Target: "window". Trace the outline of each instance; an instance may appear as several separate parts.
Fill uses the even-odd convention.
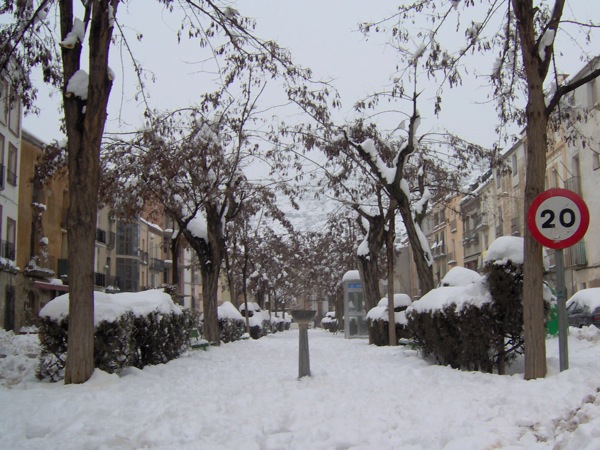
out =
[[[123,291],[128,292],[137,292],[139,289],[139,264],[136,259],[122,258],[117,258],[116,266],[117,276],[120,282],[118,287]]]
[[[137,256],[139,241],[139,233],[137,224],[128,224],[120,222],[117,227],[117,254],[122,255]]]
[[[592,155],[593,165],[593,170],[596,170],[600,168],[600,155],[599,153],[594,151]]]
[[[97,227],[96,234],[96,239],[95,239],[97,242],[106,244],[106,231],[102,229],[98,228]]]
[[[8,82],[5,80],[0,80],[0,123],[7,125],[8,115]]]
[[[8,159],[7,174],[7,182],[14,186],[18,185],[17,184],[17,169],[18,159],[17,148],[11,143],[9,143]]]
[[[5,183],[5,176],[4,155],[5,139],[4,135],[0,134],[0,189],[4,189]]]
[[[7,218],[6,242],[5,249],[5,257],[8,259],[15,260],[15,254],[16,232],[16,223],[13,219]]]
[[[518,164],[517,155],[515,154],[513,154],[511,158],[511,168],[512,176],[514,177],[518,176]]]
[[[588,84],[590,103],[589,108],[593,108],[598,105],[598,93],[596,79],[592,79]]]
[[[557,188],[559,184],[559,180],[558,171],[554,168],[551,173],[551,187],[553,188]]]
[[[20,101],[16,101],[12,108],[10,108],[8,120],[8,127],[16,136],[20,136],[20,126],[21,106]]]

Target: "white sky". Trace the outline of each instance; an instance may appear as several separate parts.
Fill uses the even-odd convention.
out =
[[[359,22],[378,20],[393,11],[395,2],[384,0],[344,0],[291,2],[274,0],[247,0],[236,5],[241,14],[256,18],[258,25],[257,33],[263,38],[275,40],[281,45],[290,49],[296,61],[301,65],[311,67],[317,78],[331,79],[342,95],[343,109],[337,116],[340,121],[353,118],[352,106],[355,101],[389,83],[397,60],[395,51],[386,44],[384,36],[373,35],[367,42],[357,30]],[[140,1],[120,5],[118,17],[123,24],[144,34],[141,44],[130,38],[134,51],[144,68],[154,73],[157,79],[155,83],[148,82],[151,106],[161,110],[191,105],[205,90],[213,76],[200,72],[209,66],[199,63],[207,58],[206,49],[201,49],[197,44],[185,41],[178,46],[175,35],[179,22],[178,16],[163,12],[156,2]],[[485,77],[481,77],[462,88],[452,91],[446,88],[442,112],[437,119],[433,114],[433,109],[429,101],[435,92],[429,88],[422,95],[423,102],[419,108],[423,119],[420,131],[447,128],[465,138],[487,146],[495,142],[496,115],[493,103],[485,103],[489,91]],[[130,67],[129,58],[115,46],[111,50],[111,66],[117,75],[110,100],[107,131],[139,126],[141,109],[136,107],[133,85],[134,77],[129,68],[123,76],[121,66]],[[42,114],[38,117],[26,117],[24,124],[26,129],[44,141],[62,137],[58,129],[58,106],[61,96],[41,87],[39,99]],[[600,21],[600,10],[588,0],[572,0],[567,7],[567,15],[575,8],[579,17]],[[476,73],[483,74],[491,72],[495,55],[477,59]],[[581,51],[569,51],[565,57],[566,65],[574,71],[580,67],[579,58]],[[461,43],[464,38],[461,33],[455,38]],[[395,118],[381,119],[390,121],[390,128]],[[454,39],[452,33],[446,38]]]

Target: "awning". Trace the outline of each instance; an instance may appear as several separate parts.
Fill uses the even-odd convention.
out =
[[[69,291],[69,287],[68,285],[60,284],[56,284],[47,282],[39,281],[35,281],[34,284],[36,288],[55,291],[60,291],[67,292]]]

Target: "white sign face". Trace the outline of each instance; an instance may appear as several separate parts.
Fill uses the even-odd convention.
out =
[[[533,201],[528,210],[527,219],[529,230],[534,238],[543,245],[549,248],[558,249],[566,248],[575,244],[585,235],[589,224],[589,212],[585,203],[575,192],[564,189],[554,188],[539,194]]]
[[[535,219],[536,227],[542,235],[548,239],[555,241],[561,241],[570,239],[576,233],[580,226],[581,222],[581,216],[578,205],[574,201],[569,198],[556,196],[548,198],[541,203],[537,209]]]

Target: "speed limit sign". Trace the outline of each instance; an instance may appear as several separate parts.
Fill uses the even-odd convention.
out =
[[[543,192],[535,198],[528,210],[527,224],[532,236],[539,242],[546,247],[554,249],[563,249],[571,246],[578,242],[586,233],[589,223],[589,211],[584,201],[577,194],[570,190],[555,188]]]

